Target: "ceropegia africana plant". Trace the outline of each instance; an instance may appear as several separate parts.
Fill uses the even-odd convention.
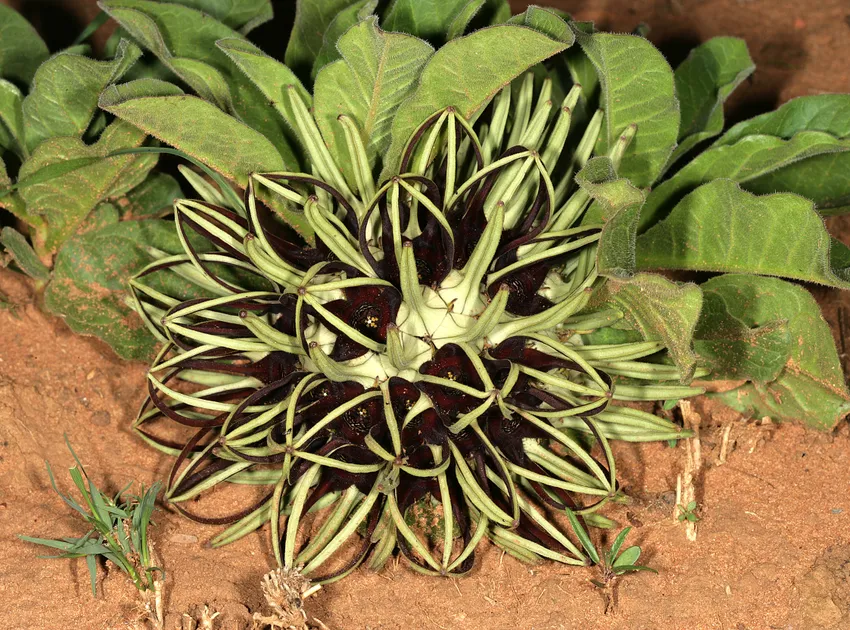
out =
[[[674,71],[654,47],[641,37],[603,33],[554,11],[533,7],[513,18],[501,0],[300,1],[283,63],[267,56],[207,1],[105,0],[101,7],[121,25],[121,32],[157,58],[138,79],[107,87],[100,107],[215,172],[209,179],[185,171],[200,200],[182,200],[174,206],[181,252],[149,245],[144,250],[156,260],[133,276],[134,306],[164,345],[149,374],[149,399],[135,427],[151,444],[177,458],[167,497],[199,520],[232,525],[215,542],[227,543],[269,521],[280,564],[332,580],[365,560],[379,567],[397,547],[418,571],[453,575],[469,568],[476,543],[485,536],[522,559],[584,563],[588,557],[548,514],[569,507],[593,523],[592,512],[619,495],[609,440],[668,439],[684,435],[664,420],[616,404],[621,400],[671,400],[700,391],[686,384],[706,374],[745,383],[722,397],[739,410],[832,428],[847,411],[849,397],[829,330],[807,290],[781,278],[845,288],[849,280],[850,250],[827,235],[821,216],[845,211],[850,190],[841,172],[850,166],[850,96],[809,96],[724,131],[723,101],[754,69],[742,41],[726,37],[707,41]],[[223,482],[268,486],[257,502],[229,516],[196,515],[187,502]],[[424,539],[406,517],[417,502],[436,506],[443,518],[437,539]],[[701,285],[681,284],[648,272],[659,268],[721,273]],[[165,418],[192,431],[179,437],[151,427]],[[237,2],[242,25],[266,4]],[[301,526],[310,512],[322,513],[306,545]]]

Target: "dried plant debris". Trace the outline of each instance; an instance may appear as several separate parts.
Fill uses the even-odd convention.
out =
[[[319,620],[308,616],[304,605],[306,600],[320,591],[321,585],[313,584],[296,569],[276,569],[265,575],[262,581],[262,590],[270,611],[266,614],[254,613],[253,630],[328,630],[327,626]]]

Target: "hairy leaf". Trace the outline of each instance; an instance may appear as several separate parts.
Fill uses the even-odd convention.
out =
[[[220,39],[244,39],[239,33],[193,9],[181,5],[140,0],[105,0],[102,4],[105,10],[142,45],[150,51],[203,98],[207,99],[261,133],[273,144],[287,163],[294,167],[297,161],[291,146],[291,134],[285,123],[276,117],[268,115],[268,99],[215,44]]]
[[[702,337],[711,336],[715,341],[708,348],[702,341],[696,344],[701,354],[710,349],[708,358],[723,362],[740,360],[728,354],[741,349],[741,344],[722,347],[716,339],[731,325],[738,328],[750,326],[755,334],[773,321],[782,320],[789,338],[781,368],[772,379],[771,373],[779,361],[775,355],[781,349],[777,339],[762,335],[753,339],[739,371],[740,376],[752,381],[739,388],[714,396],[743,413],[783,420],[801,420],[816,428],[830,430],[850,409],[850,399],[831,332],[821,314],[817,303],[806,289],[778,279],[744,275],[725,275],[711,279],[702,286],[706,299],[707,311],[700,323],[697,334]]]
[[[731,145],[750,135],[768,135],[789,139],[801,131],[821,131],[840,138],[850,137],[850,94],[821,94],[795,98],[784,104],[776,110],[736,124],[714,143],[714,146]]]
[[[598,157],[590,160],[575,178],[580,187],[585,190],[594,201],[582,221],[586,224],[604,223],[597,251],[597,263],[600,274],[615,277],[629,277],[635,270],[635,249],[636,227],[639,216],[640,208],[644,201],[644,194],[627,180],[617,177],[612,164],[608,158]]]
[[[470,120],[474,119],[500,90],[523,72],[540,62],[565,49],[566,45],[530,28],[514,25],[499,25],[480,30],[449,42],[431,57],[421,74],[419,86],[399,108],[392,127],[392,139],[382,174],[385,178],[397,167],[407,140],[417,127],[436,111],[449,106],[455,107],[461,115]]]
[[[675,95],[673,72],[661,53],[645,39],[635,36],[604,33],[587,34],[578,28],[574,28],[578,43],[596,68],[601,87],[600,105],[605,112],[604,128],[596,147],[597,155],[605,155],[629,125],[637,124],[637,134],[623,157],[618,173],[639,187],[650,186],[659,177],[676,143],[680,118],[678,102]]]
[[[548,35],[554,39],[567,43],[570,47],[575,41],[575,35],[571,27],[560,13],[554,9],[544,8],[533,6],[529,6],[526,11],[511,18],[508,23],[523,25],[532,28]]]
[[[343,58],[325,67],[317,77],[314,90],[314,114],[328,148],[350,182],[354,181],[352,160],[349,155],[342,126],[337,119],[342,114],[352,117],[359,129],[372,167],[390,146],[390,134],[394,115],[403,101],[415,88],[422,68],[434,51],[426,42],[409,35],[385,32],[378,27],[376,17],[362,21],[350,29],[336,44]]]
[[[747,379],[764,383],[774,380],[784,368],[790,355],[792,338],[788,321],[782,318],[781,314],[767,308],[771,305],[763,301],[751,300],[749,294],[735,289],[735,275],[717,277],[702,285],[703,295],[703,307],[694,337],[694,346],[702,362],[711,369],[712,377],[719,379]]]
[[[132,217],[137,218],[158,215],[170,211],[175,201],[183,197],[179,183],[173,176],[159,172],[150,175],[140,184],[128,192],[124,198],[123,211]]]
[[[671,357],[682,373],[682,383],[691,380],[696,367],[696,356],[691,346],[702,304],[702,292],[697,285],[676,283],[656,274],[640,273],[627,280],[609,279],[594,298],[594,303],[610,305],[621,310],[627,322],[647,340],[661,340],[668,349]]]
[[[669,216],[637,239],[637,266],[643,269],[681,269],[718,272],[748,273],[785,277],[850,289],[850,276],[844,267],[834,268],[831,259],[831,240],[812,203],[804,198],[790,193],[756,196],[742,189],[731,179],[719,179],[699,187],[679,202]],[[836,244],[840,255],[844,248]]]
[[[245,34],[273,18],[273,12],[271,0],[168,0],[201,11],[213,17],[233,29]]]
[[[850,211],[850,152],[817,155],[785,166],[747,182],[745,187],[753,192],[764,193],[780,191],[794,192],[814,201],[822,214],[837,214]],[[820,131],[844,139],[850,138],[850,94],[823,94],[796,98],[784,104],[777,110],[737,124],[717,141],[716,145],[730,145],[748,135],[761,134],[789,139],[801,131]]]
[[[13,151],[20,157],[24,157],[27,152],[24,137],[22,102],[23,98],[21,92],[15,85],[8,81],[0,79],[0,151],[7,149]]]
[[[125,40],[118,48],[115,59],[111,61],[98,61],[74,54],[62,53],[53,56],[39,68],[35,75],[31,91],[23,101],[23,113],[27,148],[31,152],[41,142],[48,138],[63,136],[83,136],[97,110],[98,97],[105,87],[119,79],[141,54],[140,48]]]
[[[247,178],[251,173],[285,170],[283,159],[272,144],[262,135],[200,98],[176,93],[180,90],[174,86],[159,81],[142,79],[118,86],[112,86],[103,93],[99,104],[102,108],[129,122],[151,135],[198,159],[226,177],[247,186]],[[229,142],[223,143],[221,138],[227,138]]]
[[[748,189],[753,181],[813,156],[850,151],[850,140],[840,140],[829,134],[818,131],[801,131],[788,140],[773,136],[763,135],[746,136],[733,144],[713,147],[702,153],[650,193],[641,215],[640,229],[644,230],[665,217],[680,199],[704,183],[721,178],[728,178]]]
[[[149,247],[154,247],[167,253],[179,253],[182,249],[172,221],[150,220],[118,222],[74,237],[59,251],[54,270],[54,276],[45,293],[45,305],[48,310],[63,317],[72,330],[79,334],[94,335],[107,342],[120,357],[127,359],[146,359],[151,356],[157,343],[139,318],[127,305],[127,278],[153,260]],[[163,274],[171,284],[168,289],[177,291],[176,295],[190,292],[191,286],[174,274]]]
[[[25,18],[10,7],[0,3],[0,77],[25,85],[30,83],[39,65],[46,60],[49,55],[48,48],[36,31]]]
[[[307,83],[310,78],[313,66],[322,48],[325,34],[336,16],[350,6],[356,4],[359,0],[297,0],[294,22],[291,35],[287,46],[284,59],[287,66],[292,69],[301,80]]]
[[[681,122],[678,139],[679,144],[671,156],[670,163],[674,162],[699,143],[720,133],[724,127],[723,104],[735,89],[754,71],[755,67],[743,40],[731,37],[716,37],[695,48],[688,57],[675,71],[675,85],[681,108]]]
[[[304,144],[297,134],[295,118],[286,91],[288,89],[295,89],[309,108],[312,98],[292,71],[286,66],[264,53],[248,41],[230,38],[217,41],[216,44],[260,91],[283,119],[291,131],[292,140]]]
[[[71,236],[95,206],[105,198],[122,194],[139,184],[156,163],[156,155],[132,155],[107,157],[110,153],[122,149],[139,146],[145,139],[145,135],[129,124],[118,121],[109,126],[95,145],[87,145],[75,137],[51,138],[41,143],[21,168],[19,179],[19,194],[26,204],[27,212],[41,215],[47,224],[44,247],[49,251],[54,251]],[[63,167],[78,164],[76,168],[55,170],[57,166]]]
[[[455,20],[469,12],[470,8],[479,9],[482,3],[475,0],[393,0],[382,21],[382,26],[389,31],[403,32],[428,41],[436,46],[442,45],[449,39],[448,34]]]
[[[378,5],[378,0],[359,0],[338,13],[333,19],[324,33],[322,45],[312,67],[311,77],[314,81],[318,73],[324,66],[342,57],[337,45],[338,40],[352,27],[359,22],[373,15]]]
[[[34,279],[41,282],[45,282],[49,279],[50,275],[49,269],[43,264],[26,239],[21,233],[10,227],[4,227],[0,233],[0,242],[12,255],[15,261],[22,271]]]

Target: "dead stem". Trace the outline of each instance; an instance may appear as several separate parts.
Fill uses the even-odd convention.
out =
[[[326,625],[319,620],[314,618],[308,622],[308,617],[303,605],[305,600],[316,593],[321,589],[321,585],[314,585],[296,569],[277,569],[265,575],[262,582],[262,590],[268,605],[271,609],[271,614],[254,613],[254,621],[252,630],[261,630],[268,627],[274,630],[328,630]]]
[[[696,501],[696,494],[694,481],[701,469],[702,465],[700,438],[699,432],[701,421],[700,415],[694,410],[690,401],[682,400],[679,404],[681,409],[685,428],[693,431],[693,437],[685,441],[686,457],[684,471],[677,476],[676,502],[673,513],[673,519],[675,523],[680,522],[680,516],[683,512],[683,507]],[[684,519],[687,540],[694,542],[697,537],[696,522],[689,519]]]

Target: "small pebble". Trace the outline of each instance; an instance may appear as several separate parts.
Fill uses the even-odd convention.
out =
[[[194,544],[198,542],[198,537],[194,535],[188,534],[182,534],[178,533],[170,536],[168,541],[178,544]]]
[[[111,420],[111,416],[109,412],[104,410],[100,410],[93,413],[90,420],[93,425],[100,426],[108,426]]]

